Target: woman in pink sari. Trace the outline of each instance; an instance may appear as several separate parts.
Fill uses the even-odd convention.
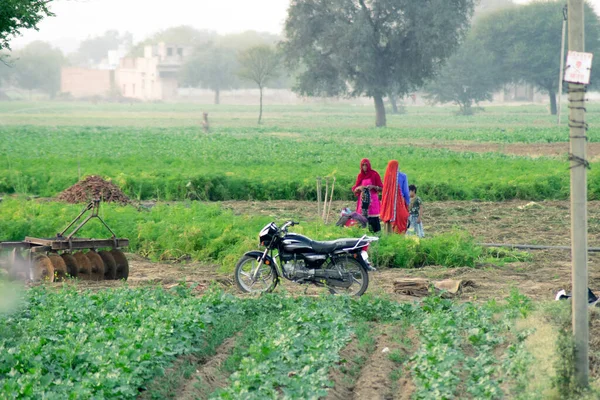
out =
[[[352,188],[352,190],[358,198],[357,205],[357,212],[367,218],[369,223],[370,229],[374,232],[379,232],[381,228],[379,217],[380,211],[380,203],[378,194],[383,188],[383,184],[380,176],[376,171],[372,169],[370,161],[365,158],[361,160],[361,170],[357,177],[355,185]]]

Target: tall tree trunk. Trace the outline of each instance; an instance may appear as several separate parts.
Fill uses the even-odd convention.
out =
[[[381,94],[378,94],[374,95],[374,100],[376,112],[376,127],[385,127],[386,125],[386,114],[382,95]]]
[[[263,103],[263,90],[262,86],[259,86],[260,98],[260,104],[259,113],[258,124],[261,124],[262,115]]]
[[[220,89],[215,89],[215,93],[214,102],[215,105],[219,105],[220,103]]]
[[[388,97],[391,105],[392,107],[392,114],[398,114],[398,109],[397,105],[396,96],[395,94],[390,94]]]
[[[556,94],[553,90],[549,90],[550,102],[550,109],[551,115],[556,115],[557,113],[557,103]]]

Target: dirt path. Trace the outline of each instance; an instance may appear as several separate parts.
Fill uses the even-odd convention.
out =
[[[446,149],[458,152],[471,152],[484,153],[493,152],[512,155],[534,157],[532,158],[543,157],[566,157],[569,151],[569,142],[555,143],[509,143],[469,142],[470,141],[461,142],[453,141],[445,143],[410,143],[414,146],[427,148]],[[588,143],[587,149],[589,158],[593,161],[597,161],[600,156],[600,143]]]
[[[468,230],[479,242],[514,243],[548,245],[569,245],[569,203],[565,201],[534,202],[514,201],[497,203],[466,201],[448,202],[431,202],[425,204],[424,219],[425,230],[427,235],[449,232],[457,228]],[[393,293],[393,280],[402,277],[424,277],[434,279],[458,278],[473,280],[477,286],[464,293],[463,299],[478,299],[501,298],[507,295],[513,287],[536,300],[550,300],[560,288],[570,289],[570,252],[559,250],[531,251],[533,261],[509,263],[502,266],[484,264],[474,268],[446,268],[434,266],[409,270],[403,269],[383,270],[372,274],[369,293],[386,293],[400,300],[412,299]],[[173,286],[182,281],[197,283],[200,293],[214,280],[222,287],[235,293],[231,274],[218,273],[218,266],[204,263],[155,263],[135,255],[127,255],[130,262],[130,278],[126,283],[110,281],[79,283],[84,287],[96,289],[126,285],[130,287],[151,284]],[[316,219],[316,202],[273,201],[269,202],[223,202],[224,206],[233,210],[236,214],[267,215],[278,221],[293,218],[309,221]],[[588,203],[589,217],[589,246],[600,246],[600,201]],[[589,262],[590,288],[600,290],[600,254],[590,253]],[[287,290],[293,293],[304,293],[306,287],[284,281],[278,291]],[[347,202],[334,202],[332,209],[337,210],[347,206]],[[322,289],[308,287],[306,294],[321,294]]]
[[[375,349],[371,354],[360,374],[353,391],[353,399],[391,400],[395,397],[392,391],[392,383],[391,374],[394,369],[394,363],[390,358],[390,353],[398,349],[398,344],[394,342],[387,332],[382,332],[376,339],[376,345]]]
[[[229,356],[234,346],[237,337],[232,337],[225,340],[217,349],[215,354],[203,364],[199,366],[195,374],[186,383],[177,398],[182,400],[203,399],[207,399],[211,393],[220,388],[225,388],[228,384],[229,375],[222,370],[221,366]]]

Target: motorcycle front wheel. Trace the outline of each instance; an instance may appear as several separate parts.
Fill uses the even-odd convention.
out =
[[[248,293],[258,293],[271,292],[276,287],[278,280],[274,265],[267,265],[263,262],[261,263],[256,257],[244,255],[236,265],[234,274],[236,285],[241,291]]]
[[[350,287],[346,288],[345,287],[329,286],[329,291],[333,294],[344,294],[352,296],[361,296],[367,290],[369,283],[369,277],[366,269],[357,259],[350,257],[343,257],[335,260],[335,265],[341,269],[342,271],[350,273],[353,281]]]

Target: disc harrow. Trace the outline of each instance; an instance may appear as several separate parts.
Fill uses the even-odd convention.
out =
[[[129,273],[129,264],[121,249],[129,246],[129,240],[125,238],[118,238],[114,232],[99,215],[100,199],[95,199],[90,202],[72,222],[61,232],[52,238],[25,237],[23,241],[12,242],[8,241],[0,242],[0,275],[7,275],[9,279],[31,281],[62,281],[69,277],[95,281],[121,279],[127,280]],[[93,218],[98,219],[111,234],[110,238],[100,239],[75,237],[75,234]],[[68,234],[65,233],[78,222],[87,212],[92,212]]]

